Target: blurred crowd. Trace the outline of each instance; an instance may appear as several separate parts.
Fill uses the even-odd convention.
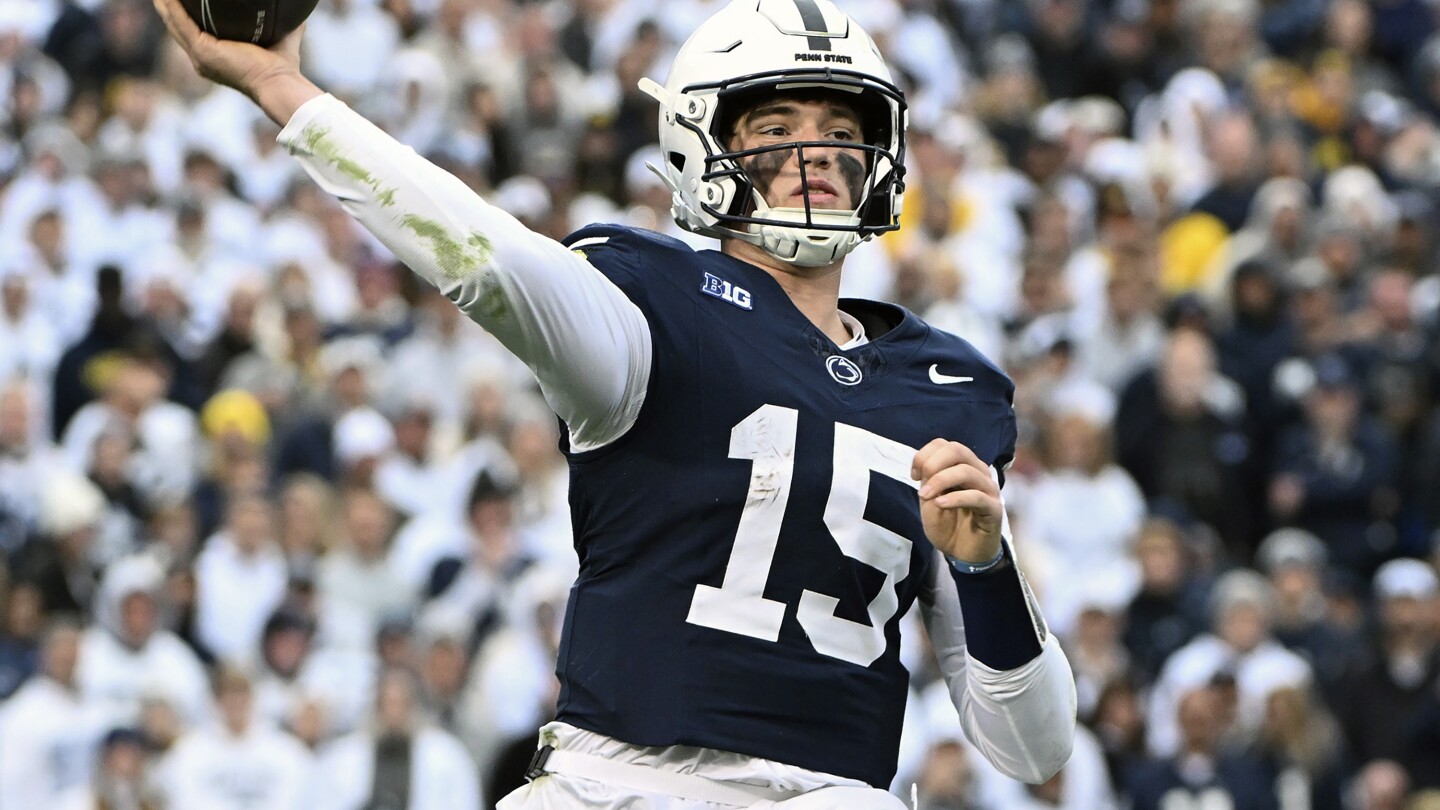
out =
[[[1029,788],[999,777],[969,748],[919,631],[903,655],[915,678],[895,790],[928,810],[1216,808],[1390,810],[1440,807],[1440,257],[1440,5],[1426,0],[838,0],[880,42],[911,102],[904,229],[862,246],[846,265],[845,294],[895,301],[973,342],[1016,379],[1020,441],[1005,491],[1021,561],[1076,670],[1082,723],[1071,764],[1048,784]],[[554,657],[574,562],[558,427],[522,365],[396,262],[275,145],[278,130],[243,97],[195,77],[144,0],[0,0],[0,809],[485,808],[519,782],[555,696]],[[304,35],[305,68],[319,83],[533,228],[556,237],[591,221],[617,221],[678,234],[656,176],[655,106],[634,87],[641,75],[663,80],[674,49],[720,0],[322,0]]]

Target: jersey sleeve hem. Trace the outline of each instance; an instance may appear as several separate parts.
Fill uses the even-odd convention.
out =
[[[305,130],[316,119],[324,116],[338,105],[343,108],[347,105],[331,94],[327,93],[307,100],[296,110],[276,138],[276,142],[288,149],[298,142]]]

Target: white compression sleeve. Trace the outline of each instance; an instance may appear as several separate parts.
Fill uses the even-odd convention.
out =
[[[441,291],[532,369],[549,404],[570,428],[572,444],[581,450],[603,446],[624,434],[638,417],[650,375],[651,335],[643,314],[610,280],[565,246],[531,231],[507,213],[483,200],[462,182],[398,142],[333,96],[324,95],[304,103],[287,124],[277,140],[299,159],[309,175],[413,270]]]

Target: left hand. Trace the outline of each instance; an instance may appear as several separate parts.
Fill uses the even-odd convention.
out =
[[[998,485],[988,466],[968,447],[958,442],[935,439],[919,450],[912,463],[911,477],[920,482],[920,506],[923,526],[929,540],[945,555],[963,562],[981,564],[991,561],[1000,551],[1003,506]]]

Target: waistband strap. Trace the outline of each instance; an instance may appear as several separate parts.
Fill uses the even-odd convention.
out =
[[[635,791],[661,794],[685,800],[746,807],[765,800],[778,802],[801,794],[740,783],[719,781],[693,774],[683,774],[641,765],[619,762],[583,753],[559,750],[547,745],[538,749],[525,775],[530,781],[549,773],[561,774],[613,785]]]

